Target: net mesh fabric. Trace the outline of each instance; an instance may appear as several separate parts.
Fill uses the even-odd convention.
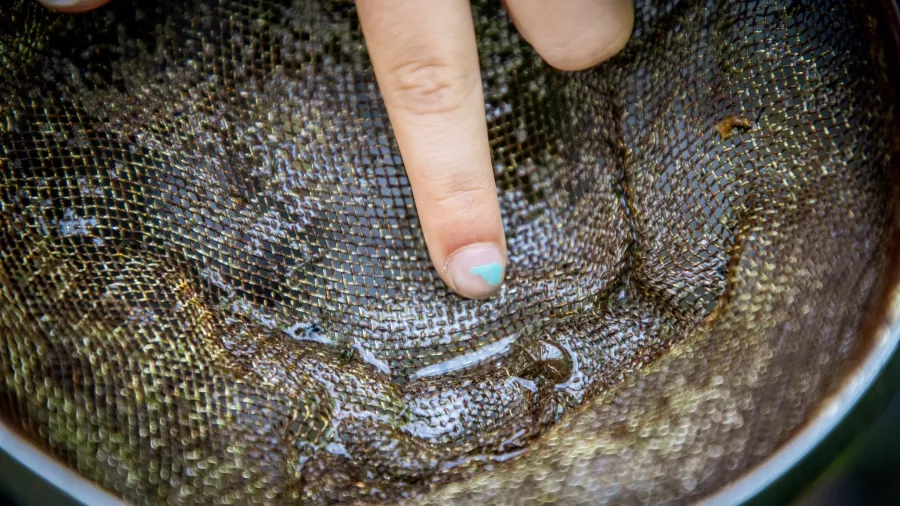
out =
[[[809,418],[856,348],[865,308],[883,267],[892,201],[888,183],[887,112],[860,7],[832,1],[637,1],[634,35],[623,53],[593,70],[568,74],[548,68],[517,34],[497,1],[474,3],[494,168],[510,253],[506,285],[489,301],[461,300],[444,286],[429,261],[405,173],[369,63],[352,2],[114,2],[86,16],[50,15],[30,0],[0,6],[0,412],[6,422],[88,478],[134,503],[225,504],[372,502],[572,503],[685,501],[713,492],[766,458]]]

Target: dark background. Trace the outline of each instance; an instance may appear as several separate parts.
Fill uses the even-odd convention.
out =
[[[860,433],[819,479],[809,485],[810,489],[796,504],[800,506],[886,505],[900,505],[900,392],[898,392],[885,412],[879,416],[876,412],[869,418],[875,420],[866,427],[861,427]]]

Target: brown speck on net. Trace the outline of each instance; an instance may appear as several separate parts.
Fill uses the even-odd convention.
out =
[[[752,123],[745,117],[737,115],[730,115],[718,123],[716,127],[721,139],[725,140],[733,136],[735,128],[742,130],[750,130],[752,127]]]

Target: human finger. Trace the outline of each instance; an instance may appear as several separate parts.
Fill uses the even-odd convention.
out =
[[[55,11],[71,13],[76,13],[85,12],[99,7],[109,2],[111,0],[37,0],[43,5]]]
[[[472,15],[469,0],[358,0],[356,5],[378,84],[383,97],[412,189],[417,211],[431,259],[443,280],[460,295],[472,298],[488,297],[498,291],[504,277],[507,254],[489,147],[483,94]]]
[[[633,0],[503,0],[509,14],[524,40],[528,41],[548,64],[561,70],[574,71],[593,67],[621,51],[630,37],[634,22]]]

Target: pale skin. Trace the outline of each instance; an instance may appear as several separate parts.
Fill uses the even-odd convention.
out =
[[[438,274],[452,291],[465,298],[488,298],[500,291],[508,257],[489,148],[484,101],[470,0],[356,0],[357,10],[376,77],[395,134],[413,194],[428,252]],[[633,0],[502,0],[519,33],[549,65],[563,71],[585,70],[610,58],[623,48],[633,30]],[[38,0],[54,10],[75,13],[98,8],[111,0]]]

